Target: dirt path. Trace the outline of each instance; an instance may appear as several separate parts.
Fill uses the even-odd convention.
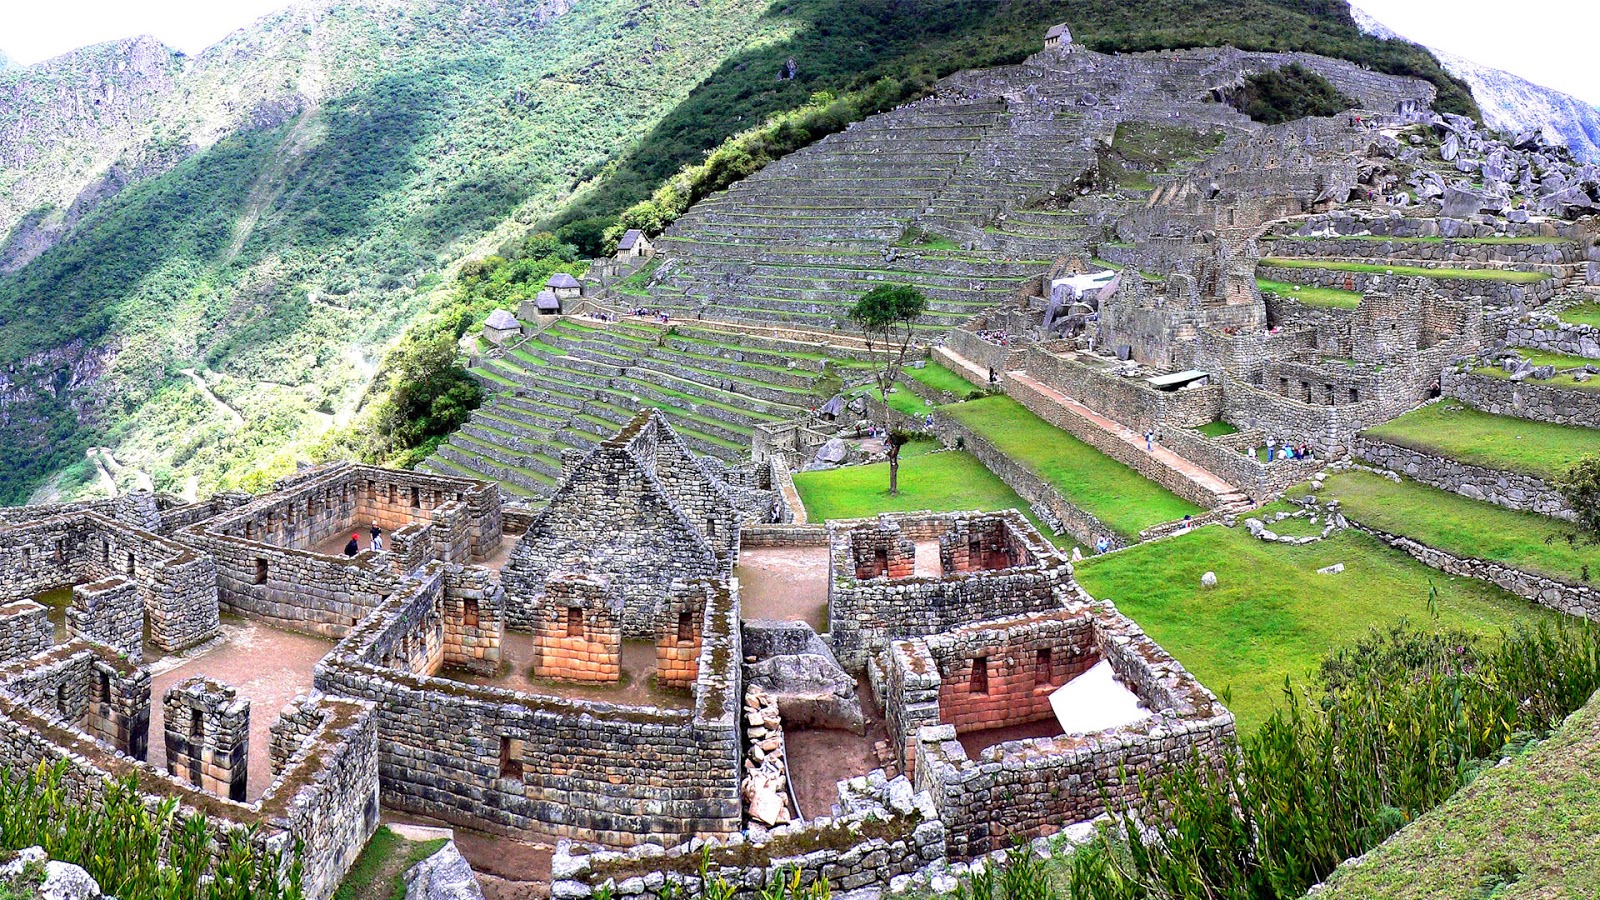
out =
[[[204,380],[193,368],[180,370],[181,374],[187,376],[205,399],[232,421],[235,427],[243,427],[244,419],[240,413],[214,394]]]
[[[91,447],[86,452],[89,459],[94,463],[97,473],[97,481],[100,486],[110,497],[114,498],[119,495],[117,484],[114,476],[111,472],[101,455],[103,451],[100,447]]]

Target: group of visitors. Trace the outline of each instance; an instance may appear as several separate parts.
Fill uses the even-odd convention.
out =
[[[1011,339],[1008,331],[1004,330],[998,330],[984,329],[977,332],[978,336],[984,341],[1004,347],[1009,346]]]
[[[1264,443],[1264,462],[1276,461],[1312,459],[1312,449],[1306,444],[1292,445],[1287,442],[1280,443],[1274,438],[1269,437]],[[1254,457],[1258,456],[1257,447],[1251,446],[1245,449],[1246,454]]]
[[[597,310],[587,313],[589,317],[604,323],[613,323],[617,320],[614,315],[608,312]]]
[[[385,550],[382,531],[374,521],[369,529],[370,539],[369,548],[374,552],[381,552]],[[355,557],[361,550],[359,533],[353,533],[349,541],[345,546],[343,553],[345,557]]]

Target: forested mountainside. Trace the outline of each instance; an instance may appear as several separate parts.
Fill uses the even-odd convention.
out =
[[[965,67],[1013,61],[1036,49],[1045,25],[1069,19],[1079,40],[1099,50],[1127,50],[1229,43],[1248,48],[1311,50],[1429,79],[1440,87],[1443,108],[1475,113],[1469,94],[1420,47],[1364,36],[1341,0],[1061,2],[969,0],[316,0],[258,22],[192,59],[144,38],[91,47],[47,63],[0,72],[0,451],[12,463],[0,476],[0,500],[17,503],[36,490],[67,495],[102,489],[106,480],[179,492],[259,485],[284,472],[328,431],[349,422],[386,347],[424,311],[451,302],[455,264],[541,226],[613,215],[728,138],[825,91],[861,96],[860,102],[825,117],[803,141],[922,91],[936,78]],[[516,277],[477,268],[473,280],[519,291]]]

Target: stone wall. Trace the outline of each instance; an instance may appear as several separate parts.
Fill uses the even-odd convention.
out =
[[[1172,392],[1157,390],[1140,378],[1124,378],[1080,362],[1065,354],[1034,348],[1028,352],[1026,364],[1029,375],[1047,386],[1083,403],[1102,415],[1141,433],[1145,430],[1208,424],[1220,417],[1222,404],[1221,385],[1203,385]],[[1013,393],[1014,385],[1006,384],[1007,393]]]
[[[992,646],[1033,646],[1041,631],[1073,627],[1059,624],[1078,617],[1092,620],[1093,652],[1110,663],[1116,675],[1154,715],[1106,733],[1011,741],[985,749],[977,759],[970,758],[958,740],[956,725],[923,726],[917,734],[913,767],[916,789],[927,792],[946,827],[949,856],[964,859],[1009,847],[1018,839],[1031,839],[1101,814],[1107,801],[1133,800],[1138,774],[1151,774],[1201,758],[1217,761],[1236,738],[1233,717],[1215,698],[1133,623],[1108,604],[1076,602],[1065,612],[976,625],[933,639],[954,661]],[[1068,654],[1068,667],[1086,661]],[[1070,641],[1076,636],[1065,632],[1058,637]],[[979,721],[994,712],[986,707]]]
[[[0,767],[27,771],[40,764],[63,766],[65,788],[76,802],[93,806],[109,781],[135,777],[152,804],[175,799],[184,813],[204,813],[215,837],[225,842],[235,833],[246,833],[261,849],[283,854],[285,873],[297,847],[303,868],[302,885],[308,900],[328,900],[377,825],[377,735],[370,705],[351,701],[323,699],[327,718],[291,753],[291,759],[260,800],[248,805],[209,795],[142,762],[143,742],[125,741],[128,747],[116,746],[96,707],[108,706],[97,700],[86,701],[87,710],[62,718],[55,703],[62,686],[70,686],[68,695],[92,697],[108,682],[120,706],[143,708],[143,728],[148,728],[149,672],[129,665],[106,648],[76,640],[57,647],[44,656],[0,669]],[[123,729],[141,724],[122,722]]]
[[[1538,477],[1510,471],[1488,469],[1362,436],[1357,439],[1353,450],[1354,455],[1380,468],[1397,472],[1424,484],[1511,509],[1527,511],[1572,521],[1576,516],[1559,493]]]
[[[1513,346],[1592,359],[1600,359],[1600,329],[1592,325],[1563,322],[1554,317],[1536,313],[1529,317],[1511,324],[1508,328],[1505,341]]]
[[[1428,546],[1408,537],[1388,533],[1349,519],[1351,525],[1410,555],[1424,564],[1448,574],[1474,578],[1492,583],[1514,594],[1569,615],[1600,620],[1600,591],[1588,584],[1570,584],[1487,560],[1460,557]]]
[[[66,613],[66,626],[69,634],[104,643],[128,655],[130,659],[137,661],[143,658],[144,612],[137,583],[121,575],[88,584],[75,586],[72,591],[72,602]]]
[[[1365,293],[1370,290],[1384,290],[1411,282],[1421,281],[1440,293],[1452,296],[1481,298],[1485,306],[1501,307],[1524,306],[1537,306],[1552,298],[1562,286],[1562,278],[1552,277],[1531,283],[1519,283],[1486,279],[1440,278],[1419,278],[1327,269],[1263,265],[1259,269],[1261,277],[1287,283]],[[1352,260],[1380,266],[1385,265],[1385,260]]]
[[[829,546],[828,530],[825,524],[746,526],[741,529],[741,545],[742,549],[765,548],[820,547]]]
[[[522,693],[442,678],[427,658],[395,652],[421,631],[437,631],[445,599],[459,587],[460,571],[434,562],[406,582],[318,665],[315,680],[319,690],[376,701],[382,745],[382,779],[385,805],[499,833],[556,836],[620,846],[649,842],[672,844],[694,835],[729,833],[740,829],[738,664],[742,658],[736,597],[714,582],[698,584],[706,598],[692,710],[628,706]]]
[[[968,573],[960,577],[932,576],[858,578],[852,551],[851,534],[861,529],[875,530],[894,527],[896,517],[887,515],[873,519],[830,522],[832,538],[829,602],[830,636],[837,658],[848,669],[861,670],[868,658],[895,639],[935,633],[972,620],[1055,608],[1058,604],[1052,593],[1070,575],[1070,567],[1018,512],[1010,511],[989,514],[951,513],[946,519],[1002,517],[1026,540],[1031,562],[1027,565]]]
[[[803,889],[823,879],[834,897],[863,889],[880,890],[911,875],[944,864],[946,857],[945,829],[926,795],[914,795],[905,777],[887,782],[879,771],[841,787],[842,808],[836,814],[724,839],[713,838],[660,853],[648,847],[630,851],[587,851],[565,840],[558,844],[552,863],[552,897],[558,900],[585,900],[610,886],[609,897],[646,897],[659,894],[659,882],[669,878],[689,897],[703,896],[702,860],[707,874],[734,886],[736,900],[756,900],[800,871]]]
[[[1553,386],[1530,380],[1518,382],[1499,377],[1447,370],[1440,379],[1444,396],[1454,398],[1487,412],[1559,424],[1593,427],[1600,422],[1600,390],[1583,390]]]
[[[249,759],[250,702],[239,699],[236,688],[197,675],[186,679],[167,689],[163,698],[165,755],[168,772],[207,792],[239,802],[246,800]]]
[[[211,559],[180,544],[96,512],[79,511],[45,518],[16,517],[15,523],[0,530],[0,571],[7,575],[0,583],[0,601],[31,597],[43,591],[122,576],[136,584],[143,615],[148,621],[150,642],[167,651],[180,651],[210,638],[217,632],[216,569]],[[114,642],[118,646],[137,647],[142,640],[142,622],[133,634],[123,634]],[[101,638],[114,637],[102,630]]]
[[[0,665],[19,658],[31,656],[50,647],[54,641],[54,628],[48,619],[49,609],[29,599],[0,604]]]

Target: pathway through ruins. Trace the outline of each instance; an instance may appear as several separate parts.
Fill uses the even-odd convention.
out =
[[[202,675],[236,687],[241,698],[251,701],[247,797],[252,802],[260,797],[272,780],[269,746],[269,729],[287,702],[312,688],[314,666],[334,646],[332,640],[285,631],[253,620],[225,616],[222,625],[222,639],[194,656],[162,656],[147,647],[146,662],[152,672],[148,763],[161,770],[166,768],[163,697],[167,688],[194,675]]]
[[[741,612],[745,620],[805,621],[820,633],[827,630],[827,607],[829,552],[828,547],[784,547],[741,550],[735,574],[740,584]]]

